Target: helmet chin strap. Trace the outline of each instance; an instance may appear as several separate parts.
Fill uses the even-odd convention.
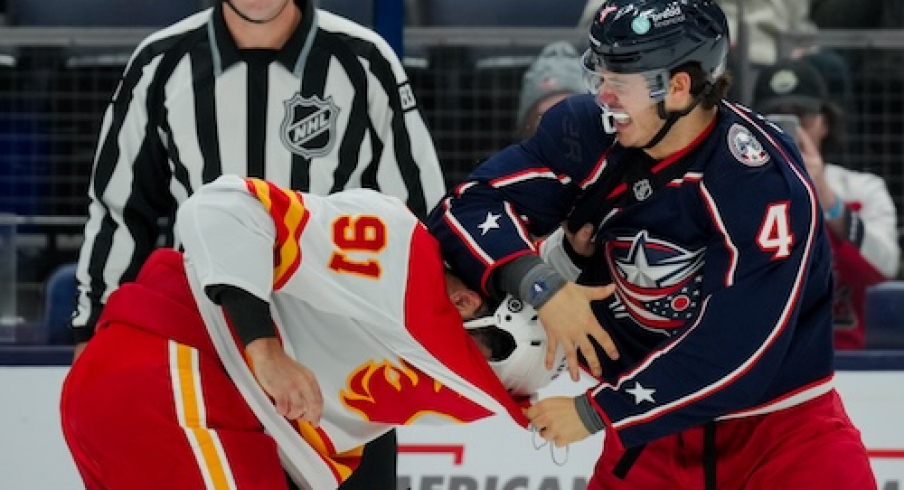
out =
[[[702,99],[712,91],[713,87],[712,83],[707,83],[688,107],[683,110],[666,112],[664,100],[659,101],[657,105],[657,110],[659,117],[666,121],[657,133],[642,149],[648,149],[653,147],[659,143],[665,136],[678,119],[687,115],[700,103]]]
[[[674,111],[666,112],[664,101],[658,102],[657,107],[658,114],[661,119],[666,120],[661,128],[651,140],[641,148],[646,149],[651,148],[658,144],[666,135],[678,119],[690,113],[699,103],[703,95],[696,97],[690,105],[686,109],[679,111]]]
[[[287,6],[291,0],[286,0],[283,5],[278,12],[269,18],[263,20],[253,19],[249,17],[237,9],[233,4],[231,0],[223,0],[231,9],[235,13],[242,19],[250,23],[259,24],[264,24],[268,23],[278,17]]]

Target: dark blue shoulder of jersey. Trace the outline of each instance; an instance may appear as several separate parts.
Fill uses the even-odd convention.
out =
[[[486,290],[486,282],[494,269],[520,255],[535,252],[533,237],[547,234],[562,222],[578,195],[597,180],[605,167],[603,156],[615,138],[603,132],[600,109],[591,95],[575,95],[565,99],[545,113],[534,136],[524,142],[507,147],[481,164],[466,180],[453,188],[427,218],[428,227],[441,243],[444,258],[470,287]]]

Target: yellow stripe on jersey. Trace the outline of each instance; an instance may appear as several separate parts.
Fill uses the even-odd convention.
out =
[[[337,454],[334,447],[328,437],[320,430],[313,427],[310,423],[301,420],[297,420],[295,426],[296,431],[321,455],[322,459],[332,471],[334,478],[340,483],[345,481],[359,465],[363,452],[364,445],[345,452]]]
[[[301,195],[294,191],[284,190],[266,181],[249,177],[246,181],[249,192],[259,200],[273,219],[276,230],[276,240],[274,244],[274,271],[273,282],[274,290],[279,290],[298,268],[301,260],[301,250],[299,244],[301,233],[309,217],[309,213],[305,207]]]
[[[204,401],[198,365],[198,351],[192,347],[170,340],[169,345],[170,372],[178,422],[185,432],[193,451],[207,489],[214,490],[236,490],[236,485],[220,441],[215,432],[206,427],[206,409]]]

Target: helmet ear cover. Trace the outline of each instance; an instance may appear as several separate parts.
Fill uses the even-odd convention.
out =
[[[545,359],[547,344],[546,332],[539,321],[537,313],[531,306],[511,296],[507,296],[491,315],[465,322],[465,328],[475,332],[493,353],[488,362],[507,390],[515,396],[529,396],[546,386],[564,370],[566,363],[563,347],[558,348],[552,370],[545,367]]]

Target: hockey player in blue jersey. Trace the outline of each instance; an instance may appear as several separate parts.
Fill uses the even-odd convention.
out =
[[[543,399],[527,412],[543,437],[563,446],[605,429],[605,446],[588,487],[592,489],[770,489],[781,488],[876,489],[866,451],[833,386],[830,250],[817,197],[792,139],[758,114],[723,100],[731,81],[724,71],[729,40],[725,15],[713,0],[606,0],[590,28],[590,46],[583,58],[591,94],[570,97],[548,110],[531,140],[506,148],[485,162],[443,200],[427,220],[451,266],[471,285],[492,294],[512,293],[536,307],[554,348],[559,341],[573,357],[577,350],[601,383],[582,396]],[[583,258],[566,240],[542,245],[557,260],[568,257],[580,275],[571,279],[542,261],[533,237],[548,235],[562,223],[571,232],[592,233],[593,254]],[[612,300],[596,301],[576,285],[611,284],[618,286]]]

